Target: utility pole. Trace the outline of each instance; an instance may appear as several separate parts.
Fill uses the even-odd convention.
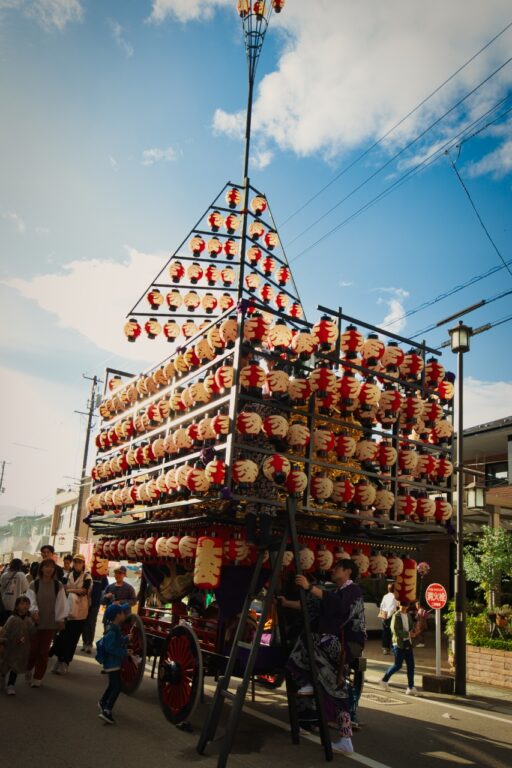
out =
[[[77,510],[74,533],[74,542],[78,541],[78,536],[81,520],[81,513],[86,482],[87,464],[90,439],[90,435],[92,428],[92,422],[96,405],[97,388],[99,383],[98,376],[90,377],[83,374],[83,378],[92,382],[91,387],[90,398],[88,402],[88,412],[74,411],[87,416],[87,424],[82,466],[80,477],[79,491],[77,505]]]

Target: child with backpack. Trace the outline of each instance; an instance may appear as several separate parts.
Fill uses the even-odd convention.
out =
[[[6,691],[7,695],[16,695],[15,685],[18,674],[26,672],[27,668],[30,649],[31,637],[35,630],[32,620],[29,614],[30,604],[29,598],[25,596],[19,596],[15,602],[13,611],[0,632],[0,646],[3,650],[0,672],[2,676],[7,675],[7,684]]]
[[[51,559],[46,559],[39,564],[37,579],[31,583],[27,593],[31,603],[30,611],[36,630],[32,637],[28,668],[33,671],[31,687],[38,688],[46,672],[50,647],[56,632],[64,629],[64,623],[69,611],[68,603],[64,587],[57,579],[57,568],[55,562]]]
[[[103,673],[108,674],[109,680],[108,685],[99,702],[100,712],[99,716],[106,724],[116,724],[112,714],[114,706],[121,691],[121,667],[123,660],[128,654],[128,638],[122,635],[121,626],[131,612],[130,604],[113,604],[108,606],[104,614],[105,630],[103,637],[96,642],[97,651],[95,659],[103,666]]]

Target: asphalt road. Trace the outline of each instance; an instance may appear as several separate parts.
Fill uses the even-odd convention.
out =
[[[120,697],[115,711],[117,725],[108,727],[97,716],[97,701],[106,683],[95,661],[78,653],[67,677],[47,676],[41,689],[31,689],[20,679],[16,698],[0,693],[0,736],[2,765],[20,768],[31,768],[43,761],[54,768],[95,768],[105,765],[127,768],[195,765],[206,768],[216,766],[216,743],[210,744],[204,757],[196,753],[197,734],[206,715],[208,700],[193,715],[194,734],[181,732],[166,721],[158,705],[156,682],[147,675],[135,697]],[[380,667],[371,663],[360,709],[360,718],[366,724],[354,737],[355,755],[351,758],[335,755],[334,762],[355,762],[370,768],[439,768],[463,765],[485,768],[510,768],[512,764],[512,716],[504,711],[491,710],[488,703],[466,705],[455,701],[439,701],[425,695],[415,698],[405,697],[405,676],[398,676],[391,692],[383,691],[375,684],[381,674]],[[234,768],[268,768],[280,765],[307,768],[323,764],[323,752],[316,737],[304,736],[299,746],[292,745],[287,730],[287,711],[284,691],[270,692],[258,689],[256,702],[248,701],[229,763]],[[212,690],[212,679],[207,679],[206,694]]]

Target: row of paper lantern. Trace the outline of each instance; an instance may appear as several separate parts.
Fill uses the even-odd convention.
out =
[[[245,19],[251,14],[251,10],[257,17],[260,21],[265,15],[267,8],[265,0],[257,0],[251,4],[250,0],[237,0],[237,10],[241,18]],[[270,0],[272,8],[276,13],[280,13],[284,7],[285,4],[285,0]]]

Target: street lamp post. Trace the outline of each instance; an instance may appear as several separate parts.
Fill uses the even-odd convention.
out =
[[[455,654],[455,695],[466,696],[466,591],[463,559],[464,535],[463,529],[465,492],[464,485],[463,452],[463,355],[470,350],[470,339],[473,331],[461,321],[456,327],[449,330],[451,347],[452,351],[457,354],[457,377],[458,381],[457,398],[457,515],[455,589],[455,619],[454,632]]]

